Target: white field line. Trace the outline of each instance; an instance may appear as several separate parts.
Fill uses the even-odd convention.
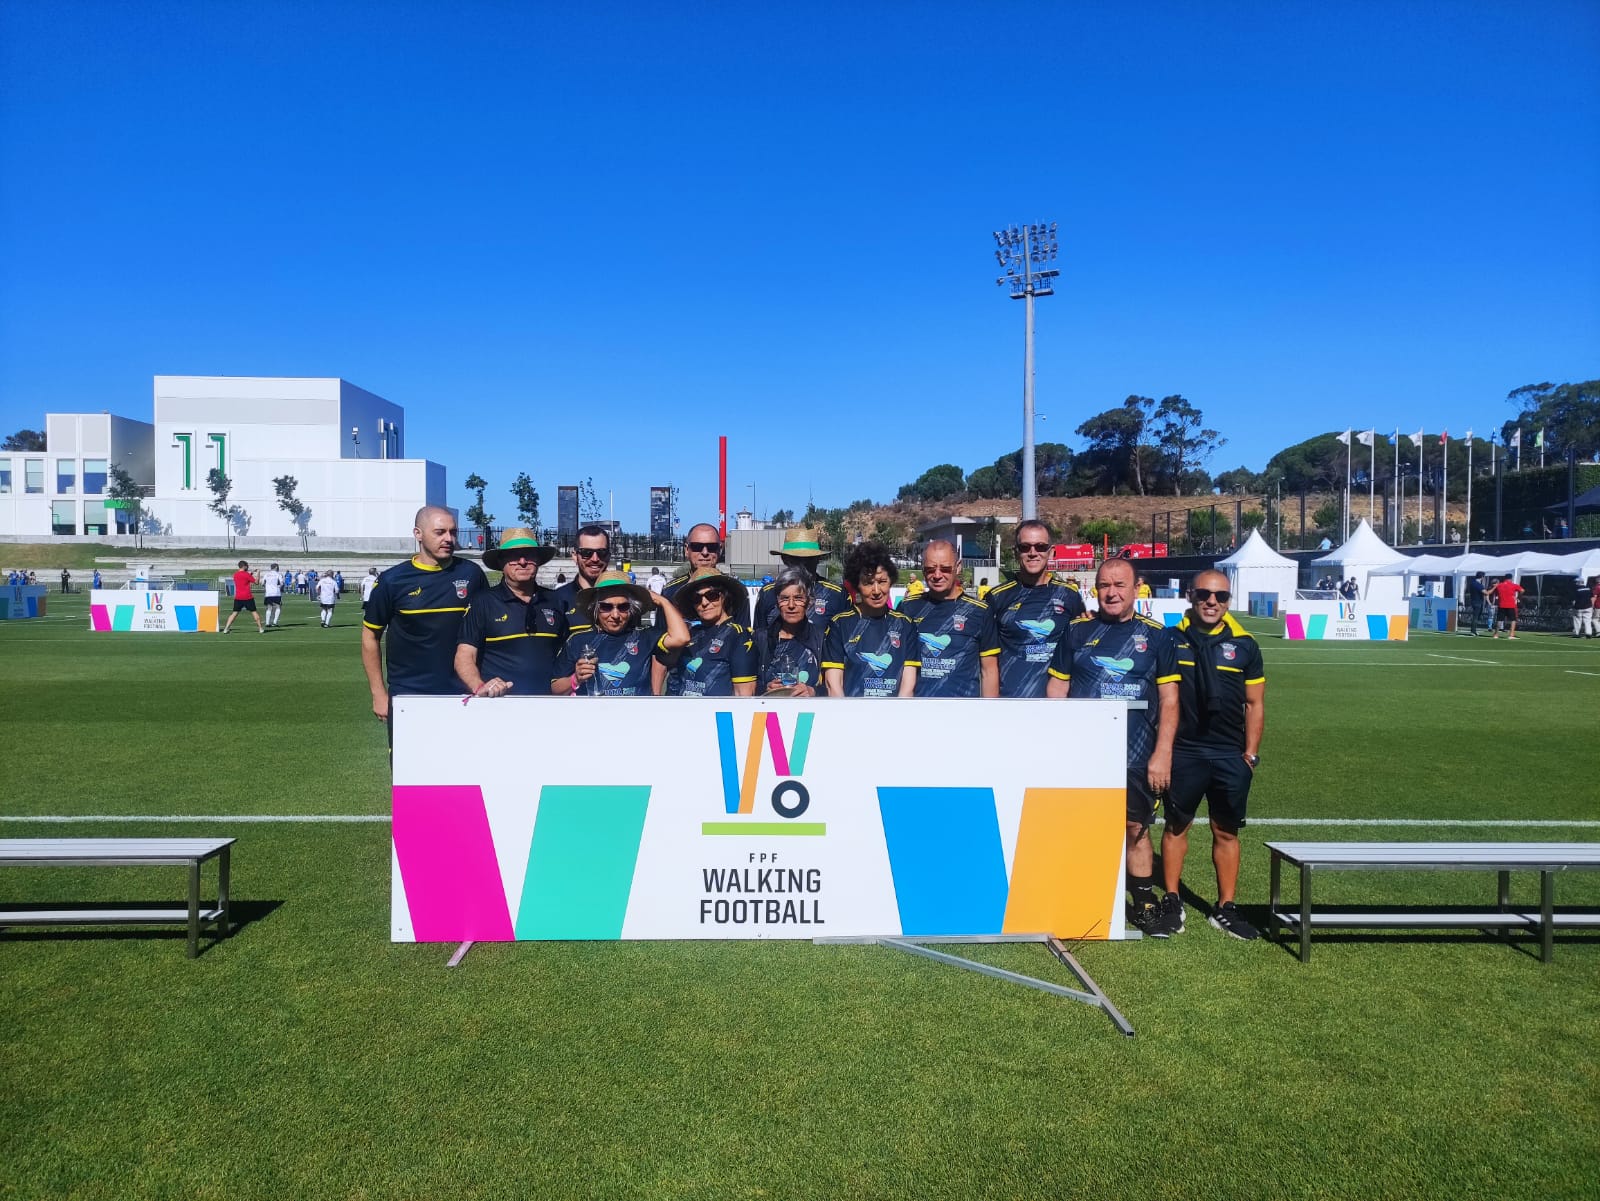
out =
[[[1600,677],[1600,673],[1574,670],[1568,669],[1564,674],[1574,674],[1583,676]]]
[[[278,824],[331,823],[358,824],[391,822],[390,815],[305,814],[301,815],[248,814],[224,815],[0,815],[0,822],[70,824],[93,823],[274,823]],[[1377,818],[1312,817],[1296,818],[1250,817],[1249,825],[1355,827],[1544,828],[1600,828],[1600,820]]]
[[[1432,652],[1428,652],[1429,657],[1433,658],[1458,661],[1466,663],[1486,665],[1501,666],[1500,662]]]

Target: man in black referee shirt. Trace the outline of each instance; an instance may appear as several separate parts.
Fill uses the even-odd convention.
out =
[[[1240,861],[1239,830],[1245,823],[1248,794],[1260,760],[1259,749],[1264,728],[1264,669],[1258,642],[1227,612],[1231,596],[1226,575],[1211,569],[1195,577],[1190,592],[1191,608],[1177,627],[1180,715],[1172,763],[1162,847],[1164,887],[1163,917],[1175,906],[1177,919],[1169,934],[1183,930],[1179,889],[1189,828],[1203,799],[1208,803],[1219,902],[1210,915],[1210,924],[1233,938],[1255,940],[1259,933],[1235,909],[1235,893]]]
[[[459,628],[470,599],[488,586],[482,571],[476,563],[453,556],[457,543],[457,521],[448,509],[425,505],[416,515],[414,533],[419,550],[411,559],[382,572],[365,606],[361,654],[371,693],[373,715],[387,724],[390,714],[390,697],[398,695],[458,695],[462,690],[454,668]]]
[[[534,531],[523,528],[508,529],[497,546],[484,552],[483,561],[486,567],[503,572],[501,582],[473,596],[459,630],[454,669],[468,692],[475,697],[550,695],[556,659],[567,632],[563,609],[553,595],[535,584],[538,568],[554,556],[555,547],[541,546]]]

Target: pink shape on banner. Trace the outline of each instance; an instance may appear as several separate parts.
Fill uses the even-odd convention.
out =
[[[393,838],[415,938],[419,941],[512,941],[513,930],[481,789],[478,785],[406,786],[393,786]]]
[[[109,632],[111,627],[108,609],[106,605],[96,604],[91,606],[91,630],[97,632]]]
[[[1305,632],[1302,615],[1293,613],[1285,614],[1286,634],[1288,640],[1305,640]]]
[[[777,713],[769,710],[766,715],[766,730],[774,768],[778,776],[789,776],[788,758]],[[757,765],[750,765],[746,770],[753,770]]]

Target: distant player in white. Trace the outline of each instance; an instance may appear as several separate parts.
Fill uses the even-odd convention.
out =
[[[372,567],[366,576],[361,579],[360,586],[360,598],[364,609],[378,581],[378,571],[377,567]]]
[[[325,628],[331,627],[334,608],[338,598],[338,584],[332,573],[323,573],[319,578],[317,584],[318,601],[321,607],[321,625]]]
[[[265,610],[265,628],[273,628],[279,626],[284,578],[277,563],[273,563],[267,571],[262,573],[261,581],[263,587]]]

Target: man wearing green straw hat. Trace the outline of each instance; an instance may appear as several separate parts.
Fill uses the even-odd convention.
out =
[[[823,630],[833,617],[851,609],[851,600],[841,587],[819,577],[818,566],[827,553],[821,548],[819,531],[811,527],[796,527],[788,531],[780,549],[771,553],[779,557],[785,566],[798,568],[810,576],[812,598],[807,618]],[[758,596],[755,610],[754,629],[764,629],[777,619],[777,590],[775,581],[763,586]]]
[[[534,531],[523,528],[508,529],[498,546],[484,552],[484,565],[503,574],[500,583],[473,597],[459,631],[455,657],[456,673],[471,696],[496,697],[512,693],[518,696],[549,695],[560,647],[568,631],[559,601],[535,583],[538,569],[554,555],[556,548],[541,546]]]

